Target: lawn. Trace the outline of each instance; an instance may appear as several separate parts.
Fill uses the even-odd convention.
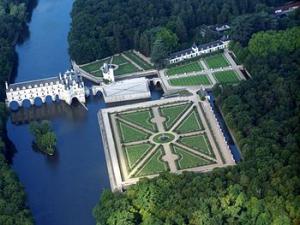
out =
[[[208,138],[205,136],[207,135],[199,134],[198,135],[188,136],[180,138],[179,141],[182,144],[193,149],[209,156],[214,157],[214,154],[211,147]]]
[[[203,126],[198,113],[195,108],[179,125],[176,129],[175,131],[180,134],[182,133],[186,133],[198,131],[203,130]]]
[[[152,113],[151,113],[150,109],[149,109],[142,111],[137,111],[128,113],[124,113],[117,115],[124,119],[130,122],[140,126],[151,131],[157,131],[157,127],[156,124],[151,122],[151,120],[153,117]]]
[[[178,169],[185,169],[190,168],[203,166],[207,165],[212,164],[212,162],[203,158],[202,157],[190,152],[183,149],[178,146],[174,145],[172,145],[174,153],[178,155],[179,157],[179,158],[176,162]]]
[[[124,147],[124,148],[128,162],[128,165],[131,170],[149,151],[149,150],[154,146],[148,143],[142,143],[144,144],[140,144],[128,146]]]
[[[188,86],[205,85],[209,85],[211,84],[209,78],[208,79],[207,75],[195,75],[197,76],[192,76],[180,78],[170,79],[169,81],[170,85],[175,86]]]
[[[227,67],[230,65],[223,54],[215,54],[217,55],[213,55],[205,58],[204,59],[209,68],[216,69],[216,68]]]
[[[135,67],[135,66],[128,62],[129,63],[119,65],[118,69],[114,71],[115,76],[116,75],[120,75],[132,73],[140,71],[139,70],[139,69]]]
[[[91,73],[91,74],[97,77],[103,77],[102,71],[100,70],[92,72]]]
[[[127,143],[137,141],[143,140],[147,140],[149,138],[149,134],[141,130],[139,130],[124,123],[120,121],[118,121],[118,123],[121,139],[123,143]]]
[[[169,76],[173,76],[177,74],[191,73],[192,72],[199,71],[203,70],[203,69],[199,62],[197,61],[193,62],[190,62],[186,64],[180,65],[173,67],[169,68],[166,73]]]
[[[166,129],[170,129],[174,124],[180,117],[190,106],[191,104],[189,103],[185,103],[187,104],[179,104],[171,106],[166,106],[160,107],[160,112],[162,116],[166,118],[165,122],[164,120],[164,125]]]
[[[125,64],[130,63],[120,54],[118,55],[114,55],[113,57],[112,64],[121,65],[121,64]]]
[[[231,70],[227,71],[218,72],[214,73],[214,76],[218,82],[223,84],[238,83],[240,81],[238,76],[235,71]]]
[[[89,73],[90,73],[94,71],[99,71],[101,66],[103,66],[104,63],[108,63],[110,62],[110,58],[105,58],[107,59],[103,59],[92,62],[83,66],[80,66],[80,68]]]
[[[165,171],[167,171],[168,168],[167,163],[162,161],[161,159],[163,155],[163,151],[161,147],[159,147],[156,151],[144,165],[137,174],[136,177],[150,175],[156,174]]]
[[[138,65],[145,70],[148,70],[153,69],[153,66],[147,62],[145,61],[137,55],[132,51],[128,51],[123,53],[125,55]]]

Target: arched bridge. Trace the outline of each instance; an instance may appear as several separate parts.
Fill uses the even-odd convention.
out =
[[[67,71],[65,74],[54,77],[26,82],[22,82],[8,85],[6,81],[6,103],[8,107],[12,102],[16,102],[20,106],[22,106],[24,100],[29,100],[32,105],[33,105],[36,98],[40,98],[44,104],[46,102],[46,98],[50,96],[53,101],[57,99],[63,100],[70,105],[75,97],[80,103],[85,103],[85,87],[81,77],[77,75],[74,71]]]

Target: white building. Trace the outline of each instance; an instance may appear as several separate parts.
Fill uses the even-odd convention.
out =
[[[6,103],[9,107],[11,102],[16,102],[20,106],[22,106],[24,100],[29,100],[32,105],[33,105],[36,98],[40,98],[43,103],[45,103],[47,97],[51,97],[54,102],[57,98],[64,101],[70,105],[75,97],[80,103],[85,103],[85,87],[81,77],[76,74],[72,71],[67,71],[65,74],[54,77],[26,82],[22,82],[8,85],[6,82]]]
[[[187,49],[171,54],[168,60],[170,64],[171,64],[183,61],[184,60],[189,59],[202,55],[218,51],[224,49],[228,47],[230,41],[228,40],[220,40],[197,46],[195,43],[191,48]]]
[[[103,75],[103,79],[109,82],[113,82],[115,81],[114,76],[114,70],[112,65],[106,63],[105,62],[101,68],[102,73]]]
[[[142,77],[140,78],[128,79],[120,81],[105,85],[94,85],[92,88],[92,93],[96,96],[97,92],[101,92],[103,96],[106,103],[110,103],[127,101],[134,100],[142,99],[146,99],[151,97],[151,93],[148,85],[148,81],[146,78]]]

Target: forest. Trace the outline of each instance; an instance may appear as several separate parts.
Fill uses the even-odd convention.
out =
[[[165,1],[153,0],[149,1],[145,0],[75,0],[72,12],[72,27],[69,36],[69,50],[71,58],[80,64],[85,63],[111,55],[126,50],[134,48],[149,56],[155,48],[166,52],[163,54],[157,54],[164,56],[170,52],[190,47],[195,41],[198,45],[220,37],[206,27],[210,25],[229,23],[234,25],[233,32],[237,29],[244,31],[239,33],[242,37],[236,36],[233,38],[243,38],[242,44],[247,43],[247,38],[250,38],[252,33],[262,29],[271,29],[277,26],[273,13],[272,7],[288,2],[289,0],[216,0],[211,1],[203,0],[163,0]],[[157,46],[165,43],[166,46]]]
[[[32,10],[36,3],[36,0],[0,0],[0,224],[7,225],[29,225],[33,224],[33,219],[31,213],[26,204],[26,198],[24,190],[16,175],[10,167],[5,157],[6,153],[12,151],[7,143],[6,130],[7,111],[4,102],[4,82],[12,78],[17,64],[17,56],[15,50],[15,45],[21,41],[26,33],[27,26],[26,23],[30,18]]]
[[[97,225],[103,224],[114,225],[128,225],[141,224],[145,225],[180,224],[201,225],[234,224],[270,224],[279,225],[300,224],[300,170],[299,166],[300,156],[299,148],[300,142],[300,29],[299,25],[285,30],[256,32],[245,45],[235,41],[231,44],[231,48],[235,53],[239,61],[243,63],[252,75],[252,79],[245,81],[236,87],[224,86],[214,88],[216,103],[221,109],[228,125],[236,139],[244,160],[235,166],[216,170],[206,174],[185,173],[179,176],[166,173],[151,180],[146,179],[130,187],[123,193],[112,193],[107,190],[103,193],[99,203],[94,209],[94,215],[97,221]]]

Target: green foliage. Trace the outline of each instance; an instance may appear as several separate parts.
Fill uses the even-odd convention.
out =
[[[222,93],[217,96],[216,101],[220,106],[227,122],[240,147],[244,160],[237,165],[200,174],[190,173],[185,173],[181,175],[165,174],[151,180],[144,180],[132,186],[123,194],[106,194],[102,197],[102,201],[97,207],[96,220],[104,224],[112,217],[117,218],[119,214],[115,214],[118,208],[113,204],[126,201],[128,209],[135,211],[135,224],[190,224],[194,225],[237,224],[249,225],[256,224],[300,224],[300,188],[299,167],[300,123],[299,119],[300,111],[300,84],[299,79],[300,69],[300,54],[299,47],[290,52],[283,51],[279,49],[261,58],[254,55],[247,49],[239,49],[235,52],[252,75],[252,79],[241,83],[237,86],[218,88],[215,93]],[[279,39],[280,45],[286,46],[289,39]],[[271,47],[272,41],[269,41],[263,48]],[[238,52],[243,53],[243,61],[239,56]],[[275,32],[274,38],[282,32]]]
[[[23,187],[21,185],[15,173],[11,170],[4,157],[4,154],[10,150],[6,144],[7,137],[5,128],[7,117],[6,108],[4,102],[5,91],[4,86],[4,82],[8,80],[11,75],[15,65],[16,65],[17,59],[14,47],[18,41],[22,38],[24,32],[27,28],[26,23],[29,18],[30,12],[36,0],[0,0],[0,84],[0,144],[0,224],[11,225],[32,225],[33,221],[32,216],[26,204],[26,199]]]
[[[293,28],[288,30],[276,32],[277,31],[262,32],[255,34],[251,40],[250,40],[248,49],[252,55],[256,55],[256,57],[262,57],[264,58],[270,55],[275,54],[288,54],[300,48],[300,27],[295,27]]]
[[[39,150],[46,153],[50,155],[52,155],[55,153],[56,141],[56,136],[54,132],[52,132],[51,125],[49,121],[43,121],[41,122],[31,122],[30,125],[30,130],[33,135],[34,135],[35,140],[34,142]]]
[[[174,36],[178,38],[178,49],[190,47],[193,41],[204,43],[217,38],[215,34],[209,30],[203,34],[203,24],[210,25],[229,23],[237,16],[243,14],[256,12],[258,2],[269,6],[278,5],[288,0],[254,0],[250,1],[230,0],[215,0],[211,1],[203,0],[169,0],[159,1],[137,0],[126,1],[120,0],[75,0],[72,12],[72,27],[69,35],[70,53],[72,59],[79,63],[85,63],[102,58],[127,50],[135,48],[148,56],[154,54],[155,58],[154,62],[165,55],[169,51],[168,46],[160,52],[158,46],[162,45],[157,38],[157,33],[163,28],[173,33],[172,38],[167,43],[176,48]],[[259,27],[259,23],[254,25]]]

